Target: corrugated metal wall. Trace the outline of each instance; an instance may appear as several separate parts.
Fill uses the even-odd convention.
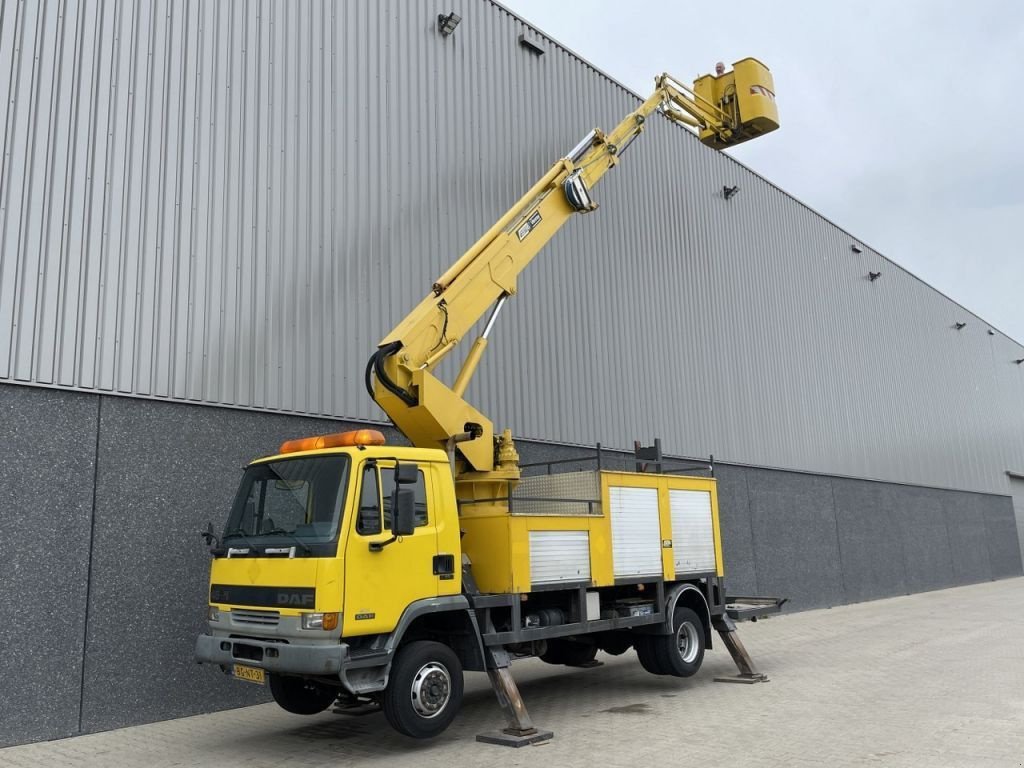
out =
[[[555,160],[594,125],[610,127],[637,103],[634,96],[552,42],[540,57],[516,43],[528,26],[487,0],[466,0],[456,34],[445,40],[436,33],[436,15],[451,8],[429,1],[75,2],[2,0],[0,7],[0,380],[352,418],[381,418],[361,388],[362,365],[375,344],[426,291],[433,279]],[[494,332],[489,360],[469,393],[498,423],[537,439],[625,446],[657,433],[675,453],[714,454],[734,461],[960,488],[1008,492],[1004,469],[1024,470],[1024,370],[1018,345],[869,249],[854,254],[851,237],[729,158],[710,152],[677,127],[657,119],[595,193],[602,209],[571,222],[521,280],[521,290]],[[722,184],[739,184],[741,194],[725,202]]]

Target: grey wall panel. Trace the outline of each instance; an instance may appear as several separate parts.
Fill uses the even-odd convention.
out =
[[[794,473],[749,469],[745,473],[748,486],[758,590],[764,594],[790,598],[793,608],[799,610],[837,605],[847,602],[843,585],[843,576],[830,478]]]
[[[516,44],[526,24],[488,0],[472,0],[450,39],[435,32],[440,2],[310,0],[299,14],[285,2],[181,3],[159,0],[113,3],[3,0],[0,30],[0,130],[0,380],[346,418],[381,418],[360,387],[363,362],[373,346],[428,289],[433,279],[550,165],[595,124],[608,128],[636,104],[638,98],[553,42],[539,57]],[[636,434],[660,434],[675,451],[759,465],[1007,493],[1006,467],[1024,466],[1024,367],[1012,365],[1024,348],[867,247],[852,253],[853,238],[730,158],[703,148],[687,131],[657,118],[596,192],[601,211],[570,222],[523,278],[470,395],[502,426],[541,440],[628,446]],[[740,195],[723,201],[722,184],[739,184]]]
[[[991,498],[979,494],[961,493],[948,496],[945,505],[946,521],[949,532],[951,554],[955,581],[959,584],[964,584],[992,579],[992,567],[990,559],[985,512]]]
[[[98,397],[0,385],[0,542],[0,700],[0,746],[70,735],[78,731],[82,676],[82,656],[86,611]]]
[[[888,486],[885,490],[887,497],[887,505],[900,524],[905,561],[907,591],[911,593],[948,587],[955,584],[949,532],[946,520],[945,500],[943,491],[905,486]]]
[[[751,521],[750,498],[746,475],[748,469],[717,464],[715,475],[717,482],[719,510],[719,519],[727,592],[732,595],[760,595],[755,562],[753,532]]]
[[[1012,500],[1012,505],[1015,516],[1019,547],[1022,559],[1024,559],[1024,477],[1018,475],[1017,477],[1011,477],[1009,481]]]
[[[867,481],[834,478],[831,482],[834,501],[839,545],[841,555],[845,595],[848,601],[855,602],[903,594],[907,591],[905,557],[899,520],[900,510],[889,507],[884,485]]]
[[[1018,522],[1014,520],[1014,505],[1005,497],[996,497],[986,502],[985,519],[989,556],[993,578],[1002,578],[1020,574],[1022,570],[1022,559],[1016,538]]]
[[[275,451],[284,439],[344,429],[345,424],[310,419],[185,406],[132,399],[104,397],[101,413],[95,524],[82,716],[82,731],[89,732],[266,700],[265,690],[226,679],[216,670],[194,664],[192,653],[196,635],[203,630],[210,558],[198,534],[208,520],[222,526],[243,466],[250,459]]]

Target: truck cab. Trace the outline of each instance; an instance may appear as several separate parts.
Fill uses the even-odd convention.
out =
[[[456,502],[447,455],[441,450],[386,446],[379,431],[363,431],[283,444],[280,452],[247,465],[222,535],[213,542],[209,592],[208,633],[197,638],[196,655],[198,661],[217,664],[236,678],[267,685],[283,708],[303,713],[325,709],[339,694],[361,695],[383,689],[393,648],[387,642],[403,622],[408,625],[419,615],[435,615],[442,608],[465,612],[467,604],[461,593],[460,545]],[[404,502],[406,521],[398,519]]]

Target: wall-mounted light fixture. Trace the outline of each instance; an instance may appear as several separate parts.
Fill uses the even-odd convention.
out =
[[[1024,358],[1019,358],[1021,359],[1015,359],[1013,362],[1017,365],[1022,365],[1020,364],[1024,363]]]
[[[733,185],[735,186],[723,186],[722,194],[725,200],[729,200],[738,193],[740,187]]]
[[[541,56],[545,54],[546,50],[543,44],[538,40],[525,34],[520,34],[518,37],[518,44],[530,52],[538,56]]]
[[[461,21],[461,17],[453,11],[447,14],[438,14],[438,30],[443,37],[447,37],[451,35]]]
[[[965,322],[956,322],[953,327],[958,331],[962,330],[968,324]]]
[[[855,243],[850,245],[850,250],[855,253],[859,254],[862,253],[862,248],[860,247]]]
[[[868,275],[869,281],[873,282],[881,276],[881,272],[875,272],[869,271]]]
[[[989,329],[987,329],[987,335],[992,336],[996,335],[995,334],[993,330]]]

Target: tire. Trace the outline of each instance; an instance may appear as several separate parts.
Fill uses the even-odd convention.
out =
[[[561,645],[555,640],[548,640],[545,652],[539,655],[540,660],[547,664],[556,665],[562,665],[564,662],[562,653],[563,649]]]
[[[657,675],[664,675],[668,673],[662,669],[661,665],[655,650],[654,641],[658,640],[659,636],[649,635],[638,635],[635,640],[634,645],[636,652],[641,665],[647,672]]]
[[[400,648],[392,667],[387,687],[382,697],[382,706],[386,719],[395,730],[409,737],[420,739],[431,738],[443,732],[453,721],[461,705],[463,693],[463,670],[454,651],[441,643],[429,641],[417,641]]]
[[[275,675],[271,674],[268,678],[268,684],[272,695],[276,703],[285,710],[291,713],[301,715],[310,715],[317,714],[327,709],[338,696],[338,690],[334,688],[312,681],[300,678]]]
[[[630,649],[633,645],[631,638],[626,634],[621,636],[617,636],[607,637],[599,643],[601,651],[613,656],[618,656],[623,654]]]
[[[569,641],[562,639],[554,639],[547,642],[547,650],[539,657],[547,664],[574,666],[582,666],[594,661],[597,651],[596,644]]]
[[[705,650],[705,635],[703,622],[693,609],[677,606],[673,618],[673,632],[669,635],[650,635],[651,645],[656,658],[656,664],[663,674],[684,678],[693,676],[701,667]]]

